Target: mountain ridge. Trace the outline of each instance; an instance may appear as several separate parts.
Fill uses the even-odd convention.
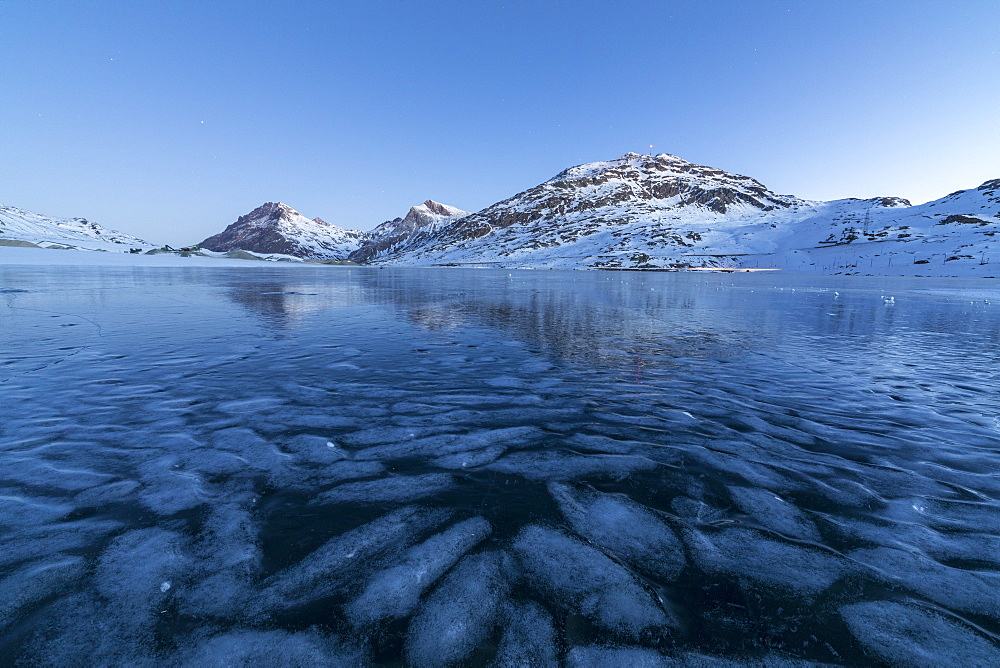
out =
[[[508,267],[594,269],[782,269],[795,272],[995,276],[1000,254],[1000,178],[917,205],[895,196],[815,201],[775,193],[754,178],[690,162],[673,155],[628,153],[617,158],[568,167],[544,182],[473,213],[428,199],[369,231],[348,230],[317,217],[310,219],[283,202],[265,202],[201,243],[211,251],[245,250],[266,254],[282,254],[317,260],[349,260],[362,264],[406,266],[465,265]],[[149,243],[80,218],[59,219],[0,205],[0,245],[40,244],[123,251],[125,246],[150,247]]]
[[[874,272],[901,273],[883,255],[911,255],[913,265],[966,261],[974,254],[1000,250],[991,240],[1000,223],[1000,209],[990,197],[1000,179],[916,207],[899,197],[814,201],[774,193],[754,179],[690,162],[666,153],[654,156],[629,153],[616,159],[570,167],[549,180],[445,226],[415,243],[403,244],[379,262],[397,265],[479,265],[504,267],[643,269],[721,268],[768,268],[827,273],[862,273],[857,251]],[[975,215],[980,229],[956,228],[956,215]],[[947,244],[933,249],[927,243]]]

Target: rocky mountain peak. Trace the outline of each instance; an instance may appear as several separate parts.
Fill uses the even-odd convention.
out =
[[[257,220],[269,220],[290,219],[294,217],[302,217],[300,213],[291,207],[281,202],[266,202],[241,218]]]
[[[424,201],[422,205],[420,205],[428,210],[432,213],[441,216],[451,216],[456,209],[429,199]],[[410,212],[414,211],[417,207],[411,207]]]
[[[671,154],[647,155],[627,153],[618,159],[579,165],[565,170],[541,186],[564,191],[578,191],[577,197],[592,198],[600,191],[599,200],[609,202],[648,202],[672,200],[661,205],[666,207],[697,206],[718,213],[725,213],[732,207],[749,207],[764,210],[787,207],[799,202],[796,198],[778,195],[768,190],[764,185],[752,178],[689,162]]]
[[[400,224],[405,227],[416,229],[438,221],[444,218],[453,218],[468,213],[457,208],[442,204],[432,200],[426,200],[422,204],[411,207],[406,215],[401,220]]]
[[[421,204],[411,207],[405,216],[384,222],[367,233],[365,241],[358,250],[351,254],[350,259],[355,262],[366,263],[383,254],[414,242],[425,235],[431,233],[441,226],[467,215],[466,211],[428,199]]]
[[[309,219],[290,206],[280,202],[267,202],[239,218],[222,232],[203,241],[200,246],[216,251],[242,250],[261,253],[287,254],[305,258],[324,260],[328,259],[341,260],[358,247],[363,232],[342,229],[319,218]]]

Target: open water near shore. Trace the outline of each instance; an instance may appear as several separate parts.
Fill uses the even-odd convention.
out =
[[[755,275],[275,267],[204,269],[0,266],[0,664],[384,665],[797,665],[997,665],[1000,658],[1000,292],[995,281]]]

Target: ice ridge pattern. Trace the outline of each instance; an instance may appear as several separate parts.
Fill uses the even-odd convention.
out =
[[[1000,413],[1000,288],[981,280],[927,283],[921,279],[342,267],[234,269],[0,266],[0,655],[5,663],[32,665],[412,665],[417,666],[1000,665]]]

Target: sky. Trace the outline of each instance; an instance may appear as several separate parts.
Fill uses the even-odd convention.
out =
[[[353,229],[369,229],[429,198],[473,212],[538,184],[570,166],[636,153],[666,153],[755,178],[776,192],[812,199],[898,195],[919,204],[1000,176],[1000,2],[968,0],[791,1],[449,2],[245,2],[0,0],[0,203],[54,216],[82,217],[157,243],[188,244],[212,235],[265,201],[283,201],[308,216]]]

